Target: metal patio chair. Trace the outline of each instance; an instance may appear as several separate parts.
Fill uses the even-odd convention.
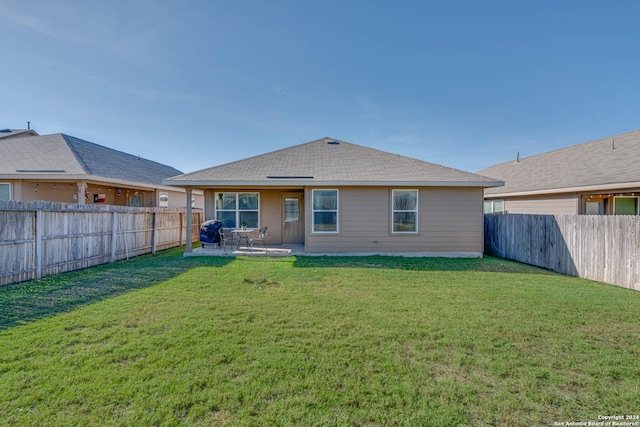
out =
[[[253,251],[254,243],[257,243],[262,246],[266,253],[268,253],[268,249],[267,249],[265,241],[265,237],[268,236],[268,227],[265,226],[257,230],[257,234],[253,233],[249,236],[250,251]]]
[[[220,244],[223,248],[223,250],[226,254],[226,249],[228,243],[231,247],[232,253],[235,248],[236,242],[237,241],[233,238],[233,234],[230,229],[224,230],[224,228],[220,228],[219,230],[220,240]]]

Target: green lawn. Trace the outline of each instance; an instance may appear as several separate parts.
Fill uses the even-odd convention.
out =
[[[570,421],[598,421],[598,415],[640,414],[640,293],[566,276],[494,258],[452,260],[384,257],[182,258],[179,250],[173,250],[107,266],[54,276],[40,281],[0,288],[0,425],[124,425],[137,426],[196,425],[459,426],[538,426]]]

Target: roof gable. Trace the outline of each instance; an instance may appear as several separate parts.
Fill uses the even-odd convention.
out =
[[[85,174],[84,170],[73,154],[60,134],[51,135],[9,138],[0,140],[0,156],[3,160],[0,164],[0,174],[52,173],[65,174]]]
[[[524,158],[517,161],[504,162],[479,171],[478,173],[505,181],[505,187],[488,189],[486,194],[500,194],[543,191],[603,185],[640,182],[640,129],[630,132],[596,140]]]
[[[445,185],[456,183],[471,185],[500,185],[499,181],[451,168],[326,137],[321,139],[264,154],[182,175],[165,180],[164,184],[179,185],[238,185],[242,184],[267,185],[283,185],[292,183],[323,184],[371,185],[389,183],[412,185],[428,183],[438,183]]]

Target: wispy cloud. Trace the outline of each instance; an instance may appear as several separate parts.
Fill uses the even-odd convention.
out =
[[[151,101],[191,101],[194,99],[190,95],[167,88],[148,88],[128,85],[116,82],[113,82],[93,76],[89,76],[88,79],[95,82],[124,94]]]
[[[287,89],[285,85],[280,83],[273,83],[272,86],[272,90],[277,93],[282,95],[286,95],[288,94]]]
[[[12,22],[18,26],[34,31],[47,36],[51,36],[53,33],[53,29],[51,24],[40,18],[31,14],[22,12],[11,7],[5,4],[1,19]]]
[[[80,15],[79,10],[83,7],[76,7],[70,3],[62,1],[56,2],[40,2],[36,3],[26,0],[21,2],[7,1],[3,4],[2,19],[9,21],[18,26],[45,36],[76,44],[90,44],[95,42],[95,36],[105,24],[107,17],[103,16],[98,19],[94,16]]]
[[[72,0],[41,1],[23,0],[2,0],[2,9],[0,19],[26,31],[31,31],[46,37],[73,45],[96,47],[112,52],[120,56],[133,58],[144,53],[149,45],[154,42],[158,26],[154,23],[162,19],[153,19],[141,11],[142,5],[135,2],[127,9],[130,14],[124,17],[113,2],[99,2]],[[130,25],[133,16],[137,18],[140,14],[138,25]]]

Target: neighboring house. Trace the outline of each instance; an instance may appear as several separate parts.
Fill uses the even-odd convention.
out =
[[[505,187],[487,189],[485,193],[485,212],[500,212],[538,214],[548,214],[639,215],[638,195],[640,197],[640,130],[630,132],[495,165],[478,172],[478,174],[505,181]]]
[[[38,133],[33,130],[29,129],[2,129],[0,132],[0,139],[4,139],[16,137],[33,136],[38,136]]]
[[[327,137],[322,139],[261,155],[163,180],[163,184],[205,190],[205,219],[220,219],[225,227],[239,227],[244,220],[249,227],[269,226],[268,244],[303,244],[306,253],[396,253],[451,256],[481,256],[483,251],[483,188],[503,185],[500,181],[427,162],[365,147]]]
[[[40,200],[84,204],[105,204],[150,207],[186,207],[185,190],[163,185],[162,180],[182,173],[177,169],[63,134],[39,135],[32,131],[7,131],[0,131],[0,200],[34,201]],[[200,192],[194,194],[195,207],[203,208],[204,196]]]

